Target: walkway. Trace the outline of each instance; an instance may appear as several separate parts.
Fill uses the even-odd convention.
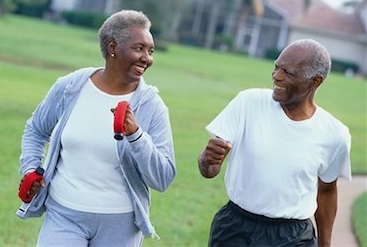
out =
[[[332,247],[359,247],[353,231],[351,217],[351,213],[354,200],[362,193],[367,190],[367,176],[354,176],[351,182],[348,181],[342,178],[338,180],[338,207],[337,216],[335,220],[333,233],[332,240]]]

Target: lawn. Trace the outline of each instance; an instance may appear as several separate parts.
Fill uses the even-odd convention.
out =
[[[168,52],[156,51],[154,55],[155,64],[145,75],[146,80],[160,89],[160,95],[169,107],[174,137],[178,175],[169,190],[163,193],[153,192],[152,199],[151,217],[161,240],[146,239],[143,246],[205,246],[211,220],[218,208],[227,201],[223,184],[223,173],[213,180],[206,180],[198,174],[196,158],[206,144],[209,137],[204,128],[223,107],[241,90],[252,87],[270,88],[271,81],[272,62],[251,58],[241,55],[227,54],[194,48],[175,45],[169,45]],[[0,139],[0,188],[1,192],[0,209],[0,246],[12,247],[25,246],[34,246],[42,219],[20,220],[14,214],[20,202],[16,195],[20,178],[18,172],[18,159],[20,152],[20,140],[25,122],[56,78],[83,66],[103,66],[95,31],[54,24],[17,16],[8,16],[0,19],[1,38],[0,43]],[[367,174],[366,159],[366,81],[358,78],[346,78],[342,75],[332,73],[317,94],[317,103],[332,113],[348,126],[353,137],[352,156],[352,173]]]
[[[352,214],[353,226],[358,237],[359,238],[357,238],[359,242],[361,247],[367,247],[367,233],[366,235],[367,229],[367,191],[366,191],[357,198],[353,204],[353,212]]]

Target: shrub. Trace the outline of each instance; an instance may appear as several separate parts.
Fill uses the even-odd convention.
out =
[[[66,11],[62,12],[62,18],[66,20],[69,23],[74,25],[81,26],[93,29],[97,29],[102,25],[104,21],[107,17],[106,15],[99,13],[86,12],[72,11]]]
[[[233,45],[234,40],[233,36],[224,34],[219,34],[221,35],[216,35],[214,42],[214,47],[220,49],[220,50],[224,49],[231,50]]]
[[[51,3],[51,0],[39,0],[41,1],[36,1],[33,3],[29,3],[25,1],[14,1],[15,6],[14,11],[13,13],[16,14],[34,17],[39,18],[43,18],[44,13],[49,10],[49,7]]]
[[[271,60],[275,60],[279,55],[281,51],[277,48],[268,48],[265,52],[265,58]]]
[[[351,62],[336,60],[332,60],[332,63],[331,70],[335,72],[340,72],[344,73],[347,71],[352,71],[353,75],[354,74],[359,72],[359,66],[356,64]]]

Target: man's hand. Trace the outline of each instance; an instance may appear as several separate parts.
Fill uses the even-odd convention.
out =
[[[199,155],[198,162],[200,172],[204,178],[211,178],[216,176],[220,171],[221,167],[221,165],[223,161],[232,147],[231,144],[222,139],[221,139],[217,137],[215,138],[210,139],[206,147],[201,155]]]

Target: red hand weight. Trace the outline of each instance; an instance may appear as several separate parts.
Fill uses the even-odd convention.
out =
[[[128,110],[129,104],[127,101],[120,101],[115,109],[114,116],[114,134],[115,132],[114,138],[117,140],[122,140],[125,133],[124,125],[124,121],[127,108]]]
[[[35,181],[41,181],[43,177],[44,169],[40,167],[39,166],[36,170],[26,175],[22,182],[20,186],[18,195],[20,199],[24,202],[28,203],[32,200],[33,196],[29,196],[28,192]]]

